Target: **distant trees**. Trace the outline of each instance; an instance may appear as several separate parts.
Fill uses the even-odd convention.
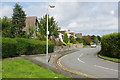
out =
[[[26,15],[24,11],[23,11],[21,6],[20,5],[16,3],[15,6],[15,8],[13,10],[12,22],[12,26],[13,25],[11,29],[11,32],[14,36],[14,33],[16,37],[24,37],[22,36],[26,33],[22,30],[23,28],[24,26],[25,28],[25,21]]]
[[[86,36],[83,36],[83,44],[86,45],[90,45],[92,43],[99,44],[100,40],[101,40],[100,36],[94,36],[96,35],[88,36],[90,35]]]
[[[49,14],[48,17],[48,26],[49,36],[48,36],[50,39],[50,36],[55,36],[53,37],[58,38],[59,34],[58,30],[59,30],[57,23],[54,19],[54,17],[49,17]],[[43,18],[40,19],[40,23],[38,25],[39,29],[39,33],[44,36],[45,35],[46,37],[47,24],[47,13],[44,17],[43,15]]]

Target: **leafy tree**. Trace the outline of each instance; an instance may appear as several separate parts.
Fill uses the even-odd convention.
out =
[[[65,43],[68,43],[69,39],[68,38],[68,34],[66,33],[64,33],[63,40]]]
[[[28,38],[32,38],[33,36],[33,34],[35,30],[33,27],[32,25],[32,27],[30,26],[29,25],[28,32],[29,30]]]
[[[25,32],[23,31],[22,30],[24,26],[25,28],[25,19],[26,15],[24,11],[23,11],[21,6],[20,5],[16,3],[15,6],[15,8],[13,10],[12,23],[13,24],[12,31],[11,33],[16,35],[16,37],[23,37]]]
[[[101,40],[101,38],[98,34],[97,37],[100,42]]]
[[[5,15],[1,21],[2,25],[2,36],[5,37],[14,37],[14,34],[11,34],[11,32],[12,24],[10,20],[8,20],[8,19]]]
[[[83,44],[86,45],[91,45],[89,44],[93,41],[92,40],[90,36],[83,36]]]
[[[70,43],[73,43],[75,39],[73,37],[71,40],[70,38]]]
[[[48,14],[48,26],[49,36],[48,36],[50,39],[50,36],[55,36],[55,38],[58,38],[59,36],[59,31],[58,33],[59,28],[56,21],[55,22],[54,17],[50,17],[50,19]],[[38,24],[39,28],[39,31],[41,35],[46,35],[47,25],[47,13],[44,17],[43,15],[43,18],[40,19],[40,23]]]

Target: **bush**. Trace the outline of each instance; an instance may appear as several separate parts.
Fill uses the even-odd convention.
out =
[[[70,38],[70,43],[73,43],[75,39],[73,37],[71,40]]]
[[[16,56],[17,55],[16,48],[17,47],[16,44],[17,46],[17,41],[13,39],[9,38],[2,38],[2,56],[3,58]]]
[[[29,41],[29,39],[23,38],[15,38],[15,39],[17,42],[17,49],[16,47],[17,51],[17,54],[21,55],[22,54],[27,54],[27,51],[30,44]]]
[[[69,39],[68,38],[68,34],[66,33],[64,33],[63,40],[65,43],[68,43]]]
[[[73,44],[77,44],[79,42],[75,40],[74,39]]]
[[[117,45],[120,45],[120,41],[119,43],[120,39],[120,33],[113,33],[115,34],[104,35],[101,40],[101,54],[105,56],[118,58],[119,56],[120,58],[120,47]]]
[[[67,43],[65,43],[63,40],[63,44],[66,46],[71,46],[73,44],[69,42]]]
[[[81,38],[76,38],[75,40],[79,42],[79,43],[83,43],[83,39]]]
[[[34,40],[27,39],[23,38],[13,38],[15,39],[7,38],[2,38],[2,57],[4,58],[8,57],[12,57],[18,55],[25,54],[23,55],[37,54],[42,54],[46,53],[46,41]],[[54,48],[54,43],[53,43],[49,41],[48,47],[49,51],[48,49],[49,54],[51,52],[53,52]]]

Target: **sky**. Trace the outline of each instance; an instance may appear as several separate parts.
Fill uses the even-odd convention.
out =
[[[48,9],[48,11],[49,15],[54,17],[57,22],[58,22],[58,26],[62,28],[63,29],[69,29],[74,32],[77,33],[82,33],[84,35],[100,35],[100,36],[112,33],[118,32],[118,3],[116,2],[49,2],[51,3],[45,2],[17,2],[17,3],[21,5],[27,16],[37,16],[38,19],[42,17],[47,13],[47,7]],[[9,18],[11,18],[13,13],[13,9],[16,2],[2,2],[1,4],[0,2],[0,17],[7,16]],[[55,7],[54,9],[50,9],[48,5],[55,5]]]

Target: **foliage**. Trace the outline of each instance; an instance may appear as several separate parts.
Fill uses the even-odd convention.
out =
[[[38,40],[45,41],[46,40],[46,36],[45,35],[41,35],[41,34],[37,32],[37,36],[36,39]]]
[[[16,35],[12,35],[11,32],[12,22],[9,20],[8,19],[5,15],[1,21],[2,25],[2,36],[5,37],[14,37]]]
[[[50,17],[50,19],[48,14],[48,26],[49,36],[47,37],[54,36],[56,37],[54,38],[58,38],[59,34],[58,29],[59,29],[57,23],[54,18],[55,17]],[[39,31],[41,35],[46,35],[47,25],[47,13],[44,17],[43,15],[43,18],[40,19],[40,23],[38,24],[39,28]]]
[[[65,43],[63,40],[63,44],[66,46],[71,46],[73,44],[69,42],[67,43]]]
[[[83,36],[83,44],[86,45],[90,45],[90,44],[92,41],[90,36]]]
[[[17,54],[16,53],[17,41],[13,39],[9,38],[2,38],[2,56],[3,58],[16,56]]]
[[[80,43],[83,43],[83,39],[81,38],[76,38],[74,39]]]
[[[120,46],[119,48],[120,42],[119,43],[120,39],[120,33],[112,33],[114,34],[105,35],[102,37],[101,42],[101,54],[105,56],[112,57],[120,58]]]
[[[11,33],[16,35],[16,37],[24,37],[22,36],[26,33],[22,30],[23,28],[24,26],[25,28],[25,19],[26,15],[24,11],[23,11],[21,6],[20,5],[16,3],[15,6],[15,8],[13,10],[12,22],[13,26],[12,25]]]
[[[73,43],[75,39],[73,38],[71,38],[70,41],[70,43]]]
[[[42,54],[46,53],[46,41],[35,40],[31,39],[33,40],[21,38],[12,38],[14,39],[8,38],[2,38],[2,49],[3,53],[2,51],[3,55],[2,56],[3,58],[8,57],[12,57],[17,55],[26,54],[24,55],[28,54],[26,55],[33,54]],[[49,43],[48,46],[49,51],[48,49],[49,54],[51,51],[52,53],[54,49],[54,45],[51,41],[47,42]]]
[[[3,60],[2,63],[3,64],[2,67],[2,77],[5,78],[56,78],[54,77],[59,78],[68,78],[64,76],[63,75],[52,72],[51,70],[45,69],[29,61],[22,59],[11,59],[9,60]]]
[[[69,39],[68,38],[68,34],[66,33],[64,33],[63,40],[65,43],[68,43]]]
[[[99,42],[98,38],[94,35],[92,35],[91,38],[93,43],[98,44]]]
[[[101,41],[101,37],[97,35],[98,40]]]
[[[62,46],[63,45],[62,41],[58,38],[56,38],[53,36],[51,36],[49,40],[54,43],[55,46]]]
[[[16,42],[17,40],[17,45],[16,50],[17,48],[17,54],[20,55],[28,53],[27,52],[28,47],[29,49],[30,42],[29,44],[29,39],[21,38],[15,38]]]
[[[75,40],[74,39],[73,44],[77,44],[79,42]]]
[[[33,36],[33,34],[35,30],[33,27],[34,26],[29,26],[28,31],[29,31],[28,38],[32,38]]]

